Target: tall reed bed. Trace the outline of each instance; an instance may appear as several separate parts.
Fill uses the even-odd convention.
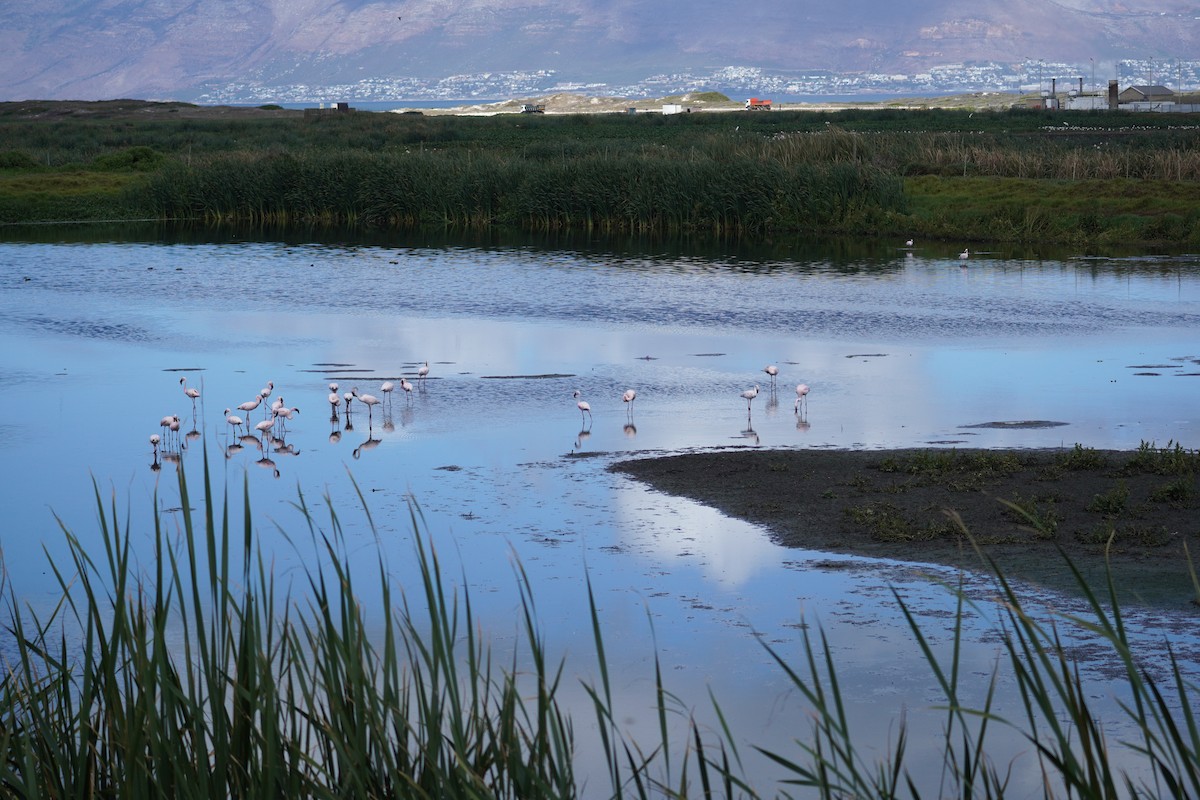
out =
[[[206,458],[202,499],[172,532],[156,521],[150,570],[139,571],[132,541],[141,538],[96,491],[101,552],[92,552],[67,529],[70,562],[51,564],[62,598],[48,618],[38,618],[7,592],[9,636],[0,691],[0,790],[6,797],[171,798],[249,797],[382,798],[766,797],[788,795],[797,788],[815,797],[1003,797],[1013,769],[1039,769],[1044,797],[1195,797],[1200,795],[1200,736],[1193,710],[1195,686],[1172,656],[1163,682],[1137,661],[1110,584],[1107,597],[1094,594],[1081,579],[1091,616],[1046,618],[1028,611],[1018,590],[996,573],[1004,614],[1000,634],[1020,699],[1018,713],[1003,717],[995,707],[996,677],[988,684],[981,707],[964,702],[968,679],[959,660],[971,604],[961,590],[950,648],[936,647],[900,594],[895,595],[944,701],[943,769],[933,776],[908,770],[904,721],[890,750],[870,757],[858,744],[826,635],[804,635],[799,666],[763,644],[808,706],[793,743],[751,745],[783,778],[757,783],[716,697],[711,701],[716,728],[688,720],[682,735],[673,734],[675,716],[688,714],[686,700],[672,694],[657,659],[653,662],[658,735],[638,743],[621,729],[611,686],[603,620],[587,586],[596,657],[595,678],[583,686],[592,708],[569,711],[559,699],[565,670],[538,628],[534,589],[518,567],[526,667],[497,665],[473,616],[469,592],[447,588],[432,536],[415,508],[411,513],[420,583],[413,595],[395,594],[382,558],[374,576],[383,600],[368,614],[355,592],[360,578],[349,570],[343,521],[334,509],[320,522],[297,497],[320,563],[306,567],[298,595],[283,594],[259,545],[246,484],[241,507],[216,500]],[[1137,734],[1124,745],[1140,758],[1142,769],[1131,775],[1111,767],[1109,742],[1078,665],[1069,658],[1056,624],[1085,630],[1123,664],[1130,698],[1122,710]],[[1002,726],[1020,732],[1032,751],[1021,764],[996,762],[988,749],[990,731]],[[576,773],[578,724],[594,725],[600,744],[600,775]],[[191,508],[188,481],[179,469],[179,507]]]
[[[485,151],[420,151],[402,154],[277,153],[267,157],[240,155],[207,159],[191,166],[176,163],[153,177],[143,195],[161,217],[276,224],[290,222],[356,224],[371,226],[447,225],[469,227],[503,224],[534,230],[579,229],[670,232],[696,230],[735,233],[783,229],[843,229],[864,215],[903,210],[905,200],[900,179],[866,165],[809,163],[790,165],[749,154],[732,159],[716,158],[706,149],[696,148],[683,158],[670,154],[641,152],[529,157]]]

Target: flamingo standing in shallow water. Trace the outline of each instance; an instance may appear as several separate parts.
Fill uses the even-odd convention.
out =
[[[381,402],[377,397],[367,394],[359,395],[357,387],[354,387],[351,394],[361,402],[367,405],[369,414],[369,427],[371,427],[373,406]]]
[[[779,371],[777,365],[772,364],[765,367],[763,370],[771,379],[772,386],[775,385],[777,377]]]
[[[402,389],[406,395],[406,401],[411,401],[411,396],[413,389],[413,384],[406,379],[402,377],[400,383]]]
[[[286,427],[286,422],[292,419],[293,415],[299,412],[299,409],[294,407],[290,408],[281,408],[273,409],[273,418],[278,421],[282,432]]]
[[[255,396],[254,400],[244,402],[237,406],[237,410],[244,412],[249,418],[249,413],[258,408],[262,402],[263,398],[261,394]]]
[[[193,410],[194,416],[196,411],[195,406],[197,400],[201,394],[200,390],[193,387],[186,387],[186,377],[181,377],[179,382],[183,388],[184,394],[192,400],[193,406]]]
[[[394,384],[390,381],[382,383],[381,390],[384,395],[386,399],[390,401],[391,395],[394,388]]]
[[[328,401],[331,406],[331,418],[335,421],[338,417],[338,412],[341,401],[341,399],[335,390],[328,395]]]
[[[226,408],[224,411],[226,422],[236,432],[237,428],[243,424],[243,420],[239,417],[232,414],[230,408]]]
[[[423,385],[426,378],[429,372],[429,365],[427,360],[417,371],[417,377],[420,384]]]
[[[637,394],[636,390],[632,389],[627,389],[622,396],[622,401],[628,405],[627,413],[632,414],[633,408],[633,404],[636,398]]]
[[[807,394],[809,393],[810,389],[807,384],[801,383],[796,386],[796,395],[797,395],[794,407],[794,412],[798,414],[800,413],[801,406],[803,406],[806,412],[807,406]]]
[[[741,397],[747,401],[747,409],[749,414],[752,402],[758,395],[760,391],[759,386],[756,385],[751,389],[746,390],[741,393]]]
[[[589,403],[581,399],[582,395],[581,390],[574,390],[573,397],[577,399],[577,407],[581,413],[581,422],[583,419],[585,413],[590,420],[592,415],[591,409]]]

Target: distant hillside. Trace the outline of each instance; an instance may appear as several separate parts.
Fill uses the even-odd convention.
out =
[[[355,83],[365,79],[407,77],[424,81],[483,72],[554,70],[555,80],[582,85],[630,81],[673,72],[743,65],[775,70],[867,70],[911,74],[941,64],[978,60],[1010,62],[1045,59],[1106,62],[1125,57],[1158,58],[1165,70],[1176,56],[1200,53],[1200,13],[1194,0],[974,0],[968,4],[954,0],[846,0],[833,6],[813,0],[753,0],[737,3],[708,0],[626,0],[620,3],[585,0],[266,0],[251,3],[226,0],[41,0],[0,5],[0,99],[187,98],[204,85],[249,82],[270,85]]]

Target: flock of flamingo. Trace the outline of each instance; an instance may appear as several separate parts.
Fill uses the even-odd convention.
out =
[[[803,382],[795,386],[796,398],[794,404],[794,413],[802,417],[807,413],[807,397],[811,388]],[[591,421],[591,406],[589,402],[582,399],[582,392],[577,389],[572,393],[581,414],[581,421]],[[748,418],[750,414],[752,401],[760,394],[760,387],[756,384],[751,388],[741,392],[740,397],[747,401]],[[622,401],[627,404],[627,414],[632,416],[633,404],[637,396],[636,389],[627,389],[622,396]],[[777,365],[771,364],[762,369],[770,377],[772,389],[776,386],[779,369]]]
[[[284,441],[287,423],[300,412],[300,408],[287,406],[282,396],[278,396],[269,405],[263,406],[275,390],[273,380],[269,382],[250,400],[233,407],[226,407],[223,412],[228,431],[240,438],[225,448],[227,457],[244,447],[243,440],[252,439],[264,453],[259,463],[274,469],[274,463],[264,455],[266,446],[270,444],[276,452],[299,453]],[[158,469],[160,452],[164,460],[177,460],[183,447],[182,420],[178,414],[162,416],[160,423],[162,434],[153,434],[149,438],[154,457],[153,469]],[[372,394],[360,393],[357,387],[339,396],[337,383],[330,383],[328,400],[332,411],[331,419],[336,422],[343,403],[348,420],[352,403],[356,400],[367,407],[369,427],[373,424],[373,408],[384,401]],[[202,395],[200,390],[187,384],[187,377],[181,377],[179,383],[186,397],[193,402],[193,422],[197,414],[196,404]],[[429,366],[426,362],[416,370],[418,384],[423,386],[429,372]],[[400,378],[400,387],[410,401],[414,384],[405,378]],[[265,407],[263,420],[252,424],[250,415],[261,406]],[[381,390],[389,399],[395,387],[394,382],[388,381],[381,384]],[[198,431],[191,431],[187,437],[199,436]]]
[[[284,442],[287,424],[301,409],[287,406],[281,395],[265,406],[274,391],[274,383],[269,381],[251,400],[224,409],[224,419],[232,435],[255,440],[264,451],[268,442],[279,452],[299,453]],[[367,407],[369,430],[373,425],[373,408],[390,400],[397,384],[389,380],[380,385],[383,398],[359,391],[358,386],[340,395],[337,382],[329,383],[327,400],[331,410],[331,420],[336,423],[343,408],[348,421],[354,400]],[[157,469],[161,446],[163,459],[177,458],[182,448],[181,419],[178,415],[167,415],[160,419],[161,434],[153,434],[148,438],[154,453],[153,468]],[[399,378],[399,387],[410,404],[414,389],[425,387],[430,365],[426,362],[417,369],[415,384],[404,377]],[[795,388],[794,412],[802,420],[807,412],[807,397],[811,387],[801,382]],[[584,399],[579,389],[572,393],[583,422],[591,422],[591,404]],[[187,384],[187,377],[180,377],[179,383],[186,397],[192,401],[194,421],[196,414],[196,404],[201,396],[200,390]],[[639,393],[630,387],[620,396],[631,421],[634,403]],[[753,402],[760,392],[760,387],[756,384],[739,395],[747,404],[747,415],[749,420]],[[780,369],[771,363],[762,369],[770,379],[773,393]],[[264,406],[263,420],[251,424],[251,413]],[[227,456],[230,449],[239,450],[244,446],[239,441],[227,446]],[[263,462],[268,466],[275,467],[264,454]],[[379,441],[368,436],[368,445]],[[188,438],[198,433],[192,430]]]

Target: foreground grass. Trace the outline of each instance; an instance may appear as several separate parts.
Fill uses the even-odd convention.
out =
[[[309,535],[328,560],[306,571],[300,596],[281,595],[256,539],[248,495],[240,509],[216,504],[206,462],[203,501],[177,537],[156,525],[153,574],[138,574],[131,542],[141,538],[97,495],[103,553],[90,553],[70,531],[71,562],[52,565],[63,599],[50,619],[36,619],[10,595],[8,629],[12,637],[0,690],[0,788],[11,797],[418,797],[427,798],[720,797],[785,795],[798,787],[818,797],[1003,797],[1014,765],[992,762],[987,751],[989,730],[1007,726],[1027,739],[1048,797],[1194,797],[1200,794],[1200,734],[1192,710],[1195,687],[1172,657],[1164,672],[1144,670],[1130,646],[1118,606],[1086,589],[1092,615],[1046,621],[1026,610],[1018,593],[997,573],[1004,608],[1001,634],[1020,700],[1018,713],[1006,718],[994,709],[995,675],[979,708],[962,701],[968,679],[958,660],[970,603],[961,591],[951,648],[934,647],[900,594],[895,595],[944,700],[944,763],[939,776],[908,772],[904,724],[889,753],[869,755],[857,746],[825,634],[805,634],[800,665],[763,644],[807,704],[809,724],[790,745],[748,745],[787,776],[775,787],[755,785],[742,760],[738,732],[688,723],[685,737],[670,736],[671,720],[687,711],[654,662],[659,739],[635,742],[620,729],[611,691],[603,621],[590,601],[596,680],[583,686],[593,706],[587,724],[573,717],[558,701],[564,673],[537,629],[534,591],[519,571],[528,670],[495,664],[473,617],[469,595],[448,589],[435,550],[416,511],[412,518],[422,585],[414,596],[394,596],[382,560],[377,575],[383,600],[369,615],[356,596],[356,578],[348,570],[340,517],[334,512],[320,525],[299,496]],[[1129,698],[1123,712],[1135,735],[1123,744],[1140,757],[1142,769],[1131,775],[1110,766],[1108,737],[1057,629],[1059,623],[1087,632],[1124,666]],[[594,725],[602,743],[602,776],[575,773],[575,728]],[[179,470],[179,507],[190,508],[188,483]],[[717,719],[725,720],[717,697],[712,703]]]
[[[265,111],[251,119],[172,117],[171,113],[54,114],[52,104],[0,104],[0,223],[143,218],[283,225],[348,225],[364,228],[453,227],[672,233],[711,232],[730,237],[757,237],[773,232],[870,234],[956,241],[1052,242],[1099,247],[1116,244],[1179,245],[1200,243],[1200,129],[1190,115],[1159,114],[860,109],[837,112],[703,113],[665,117],[657,114],[503,115],[487,118],[363,113],[309,120]],[[113,174],[126,176],[119,192],[114,189]]]

